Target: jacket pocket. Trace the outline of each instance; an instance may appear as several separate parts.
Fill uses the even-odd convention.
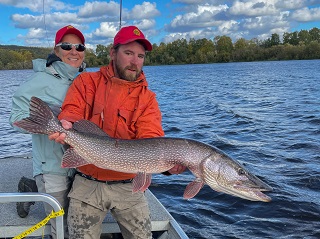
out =
[[[141,107],[141,103],[139,101],[139,97],[128,97],[128,98],[125,102],[119,109],[119,115],[128,126],[129,126],[135,123],[141,114],[142,112],[139,108]]]
[[[118,114],[117,133],[117,135],[116,136],[120,138],[126,138],[131,139],[135,138],[136,131],[135,126],[135,122],[133,121],[133,117],[134,111],[129,110],[125,109],[119,109]]]
[[[91,117],[88,119],[93,122],[99,126],[101,126],[104,124],[102,123],[104,120],[104,114],[103,116],[104,105],[98,102],[95,102],[92,111]]]
[[[124,122],[128,125],[131,125],[133,117],[134,111],[135,110],[119,109],[119,117],[121,117]]]

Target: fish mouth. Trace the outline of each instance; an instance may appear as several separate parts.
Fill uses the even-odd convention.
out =
[[[225,177],[216,178],[211,175],[205,173],[204,182],[214,190],[225,193],[251,201],[255,201],[270,202],[272,199],[262,192],[268,191],[272,191],[273,188],[255,176],[251,174],[247,173],[245,176],[239,177],[233,180],[231,180]]]
[[[250,185],[251,186],[237,184],[232,187],[236,190],[232,192],[234,193],[233,194],[239,197],[253,201],[271,202],[272,198],[263,193],[265,191],[272,191],[272,187],[266,184],[264,187],[258,187]]]
[[[259,199],[260,197],[260,200],[264,202],[268,202],[272,201],[271,197],[268,196],[260,191],[254,191],[254,192]]]
[[[251,176],[248,181],[243,181],[237,182],[239,183],[234,186],[241,186],[246,187],[252,189],[250,190],[255,189],[261,191],[273,191],[273,188],[266,183],[259,179],[255,176]]]
[[[248,200],[253,201],[269,202],[273,200],[271,198],[262,192],[266,191],[272,191],[272,187],[263,182],[261,183],[263,184],[257,185],[256,183],[250,182],[239,181],[233,182],[232,184],[232,182],[220,184],[207,184],[214,190],[232,195],[238,197]]]
[[[248,179],[250,180],[241,181],[237,181],[233,186],[234,190],[235,188],[235,194],[239,193],[242,195],[237,195],[237,196],[250,200],[257,201],[270,202],[271,198],[263,193],[264,192],[273,190],[273,188],[255,176],[250,175],[252,176]]]

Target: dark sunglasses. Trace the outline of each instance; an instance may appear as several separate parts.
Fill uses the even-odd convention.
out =
[[[75,44],[64,42],[60,43],[59,42],[56,46],[56,47],[60,46],[61,48],[62,49],[68,51],[70,51],[74,45],[75,49],[79,52],[81,52],[85,51],[86,48],[85,45],[81,44]]]

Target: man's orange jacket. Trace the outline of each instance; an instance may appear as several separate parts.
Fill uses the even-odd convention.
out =
[[[122,139],[135,139],[165,136],[161,124],[161,114],[156,97],[155,93],[148,89],[148,84],[143,73],[135,82],[125,81],[115,77],[113,72],[112,63],[107,66],[103,67],[97,72],[84,72],[78,76],[70,87],[66,95],[59,118],[74,122],[82,119],[86,119],[92,121],[106,132],[110,137]],[[78,167],[78,170],[85,174],[100,180],[122,180],[134,178],[135,174],[131,174],[113,171],[99,168],[91,164]]]

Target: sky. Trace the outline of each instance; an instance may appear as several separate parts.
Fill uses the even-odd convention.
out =
[[[277,33],[282,38],[283,33],[304,30],[309,30],[315,27],[320,28],[320,0],[186,0],[156,0],[152,1],[122,0],[121,26],[135,25],[142,30],[150,42],[158,45],[162,42],[167,43],[183,38],[188,40],[205,38],[213,40],[217,36],[229,36],[233,42],[241,38],[248,40],[255,38],[263,40],[269,38],[273,33]],[[100,1],[70,0],[66,1],[48,0],[0,0],[1,15],[0,45],[8,45],[53,47],[55,34],[59,28],[71,24],[82,31],[86,39],[86,46],[94,50],[97,44],[107,45],[111,43],[120,26],[120,1]]]

